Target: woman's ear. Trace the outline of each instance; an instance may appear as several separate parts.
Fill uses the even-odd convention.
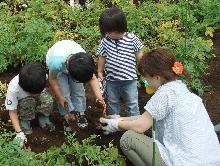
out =
[[[154,78],[154,80],[157,82],[155,82],[157,87],[158,87],[164,83],[164,79],[160,76],[159,75],[155,75]]]
[[[156,77],[155,75],[156,79],[160,85],[164,84],[166,82],[164,78],[158,75]]]
[[[161,81],[161,77],[158,75],[154,76],[154,77],[157,81]]]
[[[156,80],[160,80],[160,76],[157,75],[155,76]]]

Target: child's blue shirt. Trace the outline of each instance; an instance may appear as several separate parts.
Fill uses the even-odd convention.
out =
[[[46,63],[50,71],[52,71],[52,73],[57,74],[60,72],[67,72],[66,65],[66,61],[68,57],[72,54],[75,54],[81,52],[85,52],[85,50],[77,43],[73,41],[69,40],[61,40],[63,41],[59,41],[52,46],[48,51],[46,57]]]

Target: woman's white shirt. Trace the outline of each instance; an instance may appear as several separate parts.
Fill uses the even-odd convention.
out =
[[[156,119],[156,133],[157,145],[159,148],[162,157],[167,165],[178,166],[195,166],[199,165],[210,166],[220,166],[220,147],[219,142],[212,123],[200,97],[190,92],[184,83],[180,80],[176,80],[163,85],[160,87],[148,102],[144,108],[152,115],[152,117]]]

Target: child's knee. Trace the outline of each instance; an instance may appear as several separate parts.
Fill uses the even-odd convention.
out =
[[[35,118],[35,111],[37,103],[34,97],[29,96],[25,98],[24,98],[20,100],[19,100],[18,105],[17,112],[18,110],[18,115],[20,119],[30,120]]]
[[[49,104],[53,104],[53,99],[52,95],[48,92],[47,91],[43,91],[40,95],[39,97],[41,104],[48,103]]]
[[[39,97],[39,104],[36,108],[36,111],[39,113],[44,114],[42,115],[48,116],[50,115],[53,109],[53,104],[54,102],[52,96],[49,92],[45,91],[44,92],[43,91]]]

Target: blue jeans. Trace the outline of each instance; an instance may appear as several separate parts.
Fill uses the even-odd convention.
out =
[[[79,83],[71,78],[70,75],[62,72],[59,72],[57,76],[58,84],[62,94],[67,100],[68,102],[68,111],[72,111],[74,110],[78,112],[84,112],[86,108],[86,103],[85,90],[83,84],[84,83]],[[58,110],[61,115],[64,115],[68,113],[68,112],[64,110],[64,109],[60,104],[58,101]]]
[[[106,85],[106,92],[108,104],[108,110],[109,114],[120,114],[120,95],[121,93],[124,101],[125,101],[127,109],[127,116],[133,116],[138,115],[140,114],[139,110],[138,101],[138,95],[137,84],[137,80],[133,80],[117,81],[111,81],[107,80]]]

